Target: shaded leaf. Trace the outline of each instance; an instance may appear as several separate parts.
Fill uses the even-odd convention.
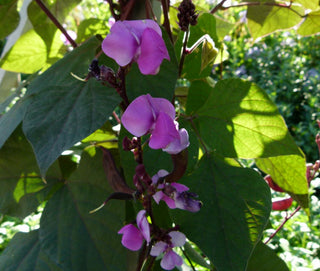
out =
[[[215,18],[212,14],[204,13],[199,16],[197,25],[190,27],[190,36],[187,44],[188,48],[192,47],[198,40],[206,34],[210,36],[215,43],[215,46],[219,48],[220,46],[216,32],[216,23]],[[190,54],[186,55],[182,72],[182,76],[190,80],[195,79],[204,78],[210,75],[212,69],[212,65],[208,65],[204,68],[201,67],[202,59],[202,45],[201,45]],[[176,54],[180,57],[184,32],[180,32],[177,41],[175,45]]]
[[[118,230],[122,227],[125,214],[124,202],[120,201],[111,201],[99,211],[89,215],[89,211],[94,209],[104,201],[107,196],[113,192],[105,178],[102,165],[102,156],[101,152],[98,148],[96,154],[83,152],[80,165],[78,169],[70,178],[66,185],[56,193],[46,205],[40,224],[40,238],[43,251],[52,261],[62,267],[63,270],[130,270],[128,266],[134,266],[134,262],[126,261],[127,254],[136,255],[127,251],[121,244],[121,236],[117,234]]]
[[[239,79],[226,79],[218,82],[214,88],[212,88],[211,93],[206,102],[195,114],[195,120],[201,136],[204,142],[209,149],[227,157],[252,158],[291,154],[301,155],[299,149],[290,135],[283,119],[279,113],[277,108],[264,91],[254,84],[248,81],[243,81]]]
[[[250,258],[246,271],[258,271],[256,270],[263,271],[289,271],[288,267],[287,266],[283,260],[279,257],[277,255],[270,247],[266,245],[261,242],[259,242],[256,246]]]
[[[35,80],[33,81],[28,90],[27,95],[34,95],[33,100],[23,120],[23,130],[33,146],[42,175],[44,175],[49,166],[58,158],[61,153],[102,126],[107,121],[113,110],[119,103],[120,99],[114,89],[109,88],[92,79],[87,82],[83,82],[76,79],[71,76],[70,72],[77,74],[84,73],[88,68],[90,62],[94,55],[94,51],[100,44],[94,37],[58,62]]]
[[[0,212],[6,214],[23,218],[37,209],[38,205],[46,199],[49,195],[51,190],[57,183],[61,177],[59,169],[57,166],[53,167],[49,172],[46,184],[41,177],[39,171],[32,149],[30,145],[25,138],[20,128],[18,128],[12,135],[0,151]]]
[[[253,170],[231,166],[214,156],[208,156],[201,159],[198,169],[188,176],[184,177],[180,182],[190,187],[190,191],[199,195],[199,199],[203,202],[203,206],[199,212],[195,213],[191,213],[173,210],[175,224],[180,226],[182,232],[204,252],[219,271],[229,271],[234,270],[241,271],[245,270],[248,259],[255,245],[260,238],[263,230],[268,220],[271,208],[271,200],[270,189],[261,176]]]
[[[6,38],[10,33],[14,31],[17,26],[18,26],[20,18],[19,14],[17,10],[17,6],[18,0],[2,0],[0,6],[0,26],[1,24],[0,33],[0,40]]]

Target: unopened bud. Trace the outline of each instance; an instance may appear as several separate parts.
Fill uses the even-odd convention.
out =
[[[117,82],[116,77],[114,71],[110,68],[103,65],[101,65],[100,68],[100,80],[109,83],[112,87],[116,87],[117,86]]]
[[[179,6],[178,8],[179,12],[177,16],[179,21],[178,24],[182,31],[187,31],[190,23],[191,26],[192,25],[196,25],[197,23],[197,19],[198,15],[195,11],[195,6],[192,2],[191,0],[183,0]]]

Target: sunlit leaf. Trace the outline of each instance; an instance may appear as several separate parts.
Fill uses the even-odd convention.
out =
[[[314,11],[309,13],[305,19],[305,20],[297,30],[298,34],[305,36],[307,36],[319,33],[320,31],[320,11],[318,10],[319,11]]]
[[[296,155],[288,155],[286,156],[280,156],[265,158],[256,159],[256,163],[259,168],[267,174],[271,176],[273,181],[284,190],[292,195],[293,198],[297,200],[300,205],[305,208],[308,208],[308,183],[306,177],[306,162],[304,157]]]
[[[296,6],[291,6],[291,8],[287,8],[283,7],[268,5],[256,5],[258,6],[251,5],[253,6],[248,6],[247,13],[248,26],[252,37],[256,39],[256,38],[267,35],[277,30],[281,30],[290,28],[298,24],[302,20],[302,16],[304,16],[304,9],[300,8]]]
[[[211,93],[206,102],[201,108],[194,113],[196,125],[204,142],[208,148],[227,157],[253,158],[292,154],[301,155],[300,151],[290,135],[282,117],[280,115],[277,108],[269,98],[265,92],[253,83],[236,79],[226,79],[218,82],[215,87],[211,89]]]

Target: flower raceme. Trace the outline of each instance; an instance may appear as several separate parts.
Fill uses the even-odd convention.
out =
[[[148,133],[151,133],[149,144],[150,148],[155,149],[160,149],[171,154],[176,154],[189,146],[189,137],[187,131],[183,128],[179,130],[178,124],[175,120],[175,108],[169,101],[163,98],[154,98],[147,94],[138,97],[130,104],[122,116],[121,121],[125,128],[132,134],[139,137]]]
[[[168,52],[163,39],[161,30],[159,26],[155,21],[146,19],[147,20],[118,21],[113,24],[110,30],[110,32],[104,40],[102,44],[102,49],[106,55],[113,59],[121,66],[125,66],[134,61],[136,61],[142,74],[148,75],[149,74],[154,75],[158,73],[160,68],[160,65],[164,59],[170,60]]]

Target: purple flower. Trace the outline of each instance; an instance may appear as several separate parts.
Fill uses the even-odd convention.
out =
[[[169,101],[163,98],[154,98],[147,94],[138,97],[130,104],[124,113],[121,120],[123,125],[129,132],[138,137],[148,133],[151,133],[149,144],[150,148],[157,149],[162,149],[171,154],[176,154],[189,146],[189,139],[187,131],[184,129],[179,129],[178,123],[175,120],[175,108]]]
[[[122,245],[131,250],[136,251],[140,249],[144,240],[146,240],[148,244],[151,240],[150,235],[150,229],[149,224],[146,217],[146,212],[145,210],[141,210],[137,215],[136,221],[138,228],[133,225],[134,224],[129,224],[120,229],[118,233],[123,234],[122,239]]]
[[[157,74],[163,59],[171,60],[170,59],[168,52],[163,39],[161,30],[158,24],[152,20],[135,20],[131,21],[118,21],[113,24],[110,30],[110,32],[104,40],[102,44],[102,49],[106,55],[112,58],[121,66],[125,66],[133,61],[137,61],[141,73],[146,74]]]
[[[160,177],[165,177],[169,173],[164,170],[160,170],[157,174],[152,177],[152,182],[155,187],[156,185],[158,190],[153,196],[154,200],[159,204],[160,200],[164,200],[170,209],[174,209],[176,208],[186,210],[192,212],[198,212],[203,204],[200,201],[195,199],[198,196],[195,194],[190,192],[186,192],[190,189],[185,185],[173,182],[174,183],[163,183],[157,184]]]
[[[176,253],[171,249],[175,247],[180,247],[184,245],[186,241],[186,238],[184,234],[180,232],[174,231],[168,234],[170,238],[170,241],[164,242],[165,241],[160,241],[155,244],[152,248],[150,252],[150,255],[154,256],[158,256],[163,253],[164,253],[164,255],[160,263],[161,267],[166,270],[170,270],[174,268],[176,266],[181,266],[183,262],[182,258]]]

